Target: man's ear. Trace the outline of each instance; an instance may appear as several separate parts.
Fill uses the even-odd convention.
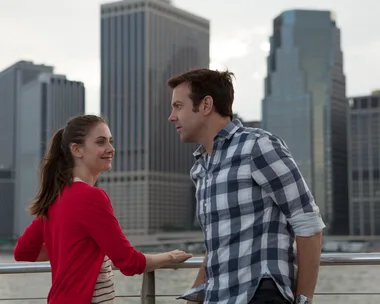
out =
[[[202,114],[206,116],[211,114],[213,109],[213,98],[211,96],[207,95],[208,96],[205,96],[200,105],[200,108],[202,108]]]

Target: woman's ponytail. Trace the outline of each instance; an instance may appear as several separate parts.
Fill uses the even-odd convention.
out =
[[[55,200],[65,186],[66,185],[71,183],[72,179],[72,173],[73,165],[70,160],[70,156],[65,153],[62,143],[64,129],[62,128],[57,131],[51,140],[49,149],[46,153],[41,165],[40,180],[40,189],[33,203],[29,208],[31,215],[47,217],[48,208]]]

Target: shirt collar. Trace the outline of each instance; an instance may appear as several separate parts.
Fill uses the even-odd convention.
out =
[[[229,140],[236,132],[239,128],[244,127],[239,119],[234,119],[234,120],[227,124],[224,128],[220,130],[216,136],[214,137],[214,141],[221,139]],[[195,152],[194,151],[193,156],[197,159],[206,152],[205,148],[203,146],[199,146]]]

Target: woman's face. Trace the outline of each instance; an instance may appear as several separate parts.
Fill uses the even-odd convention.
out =
[[[87,167],[91,173],[96,175],[102,172],[110,170],[112,167],[112,161],[115,151],[113,146],[113,142],[112,135],[109,128],[106,124],[102,123],[98,123],[91,128],[86,137],[83,147],[81,148],[82,152],[81,160],[83,165]]]

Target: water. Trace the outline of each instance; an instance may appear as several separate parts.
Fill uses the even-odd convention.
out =
[[[368,266],[336,266],[332,267],[321,267],[320,271],[319,280],[316,292],[327,293],[373,293],[380,292],[379,288],[380,274],[380,267]],[[10,298],[39,297],[41,298],[46,296],[50,287],[50,273],[45,274],[26,274],[0,275],[0,299]],[[175,296],[190,287],[197,274],[197,270],[169,270],[165,269],[156,271],[156,294],[163,295],[171,295],[168,297],[158,297],[155,303],[160,304],[185,303],[184,301],[174,300]],[[341,295],[331,296],[320,295],[315,297],[313,304],[351,304],[358,303],[365,304],[380,303],[380,295],[351,296],[345,296]],[[132,295],[139,295],[143,276],[126,277],[115,271],[116,294],[119,296]],[[33,304],[46,303],[46,300],[39,299],[37,300],[19,300],[15,301],[7,300],[0,300],[0,304]],[[136,304],[140,303],[139,298],[119,298],[115,303],[127,303]],[[0,263],[4,263],[13,262],[11,255],[0,254]]]

